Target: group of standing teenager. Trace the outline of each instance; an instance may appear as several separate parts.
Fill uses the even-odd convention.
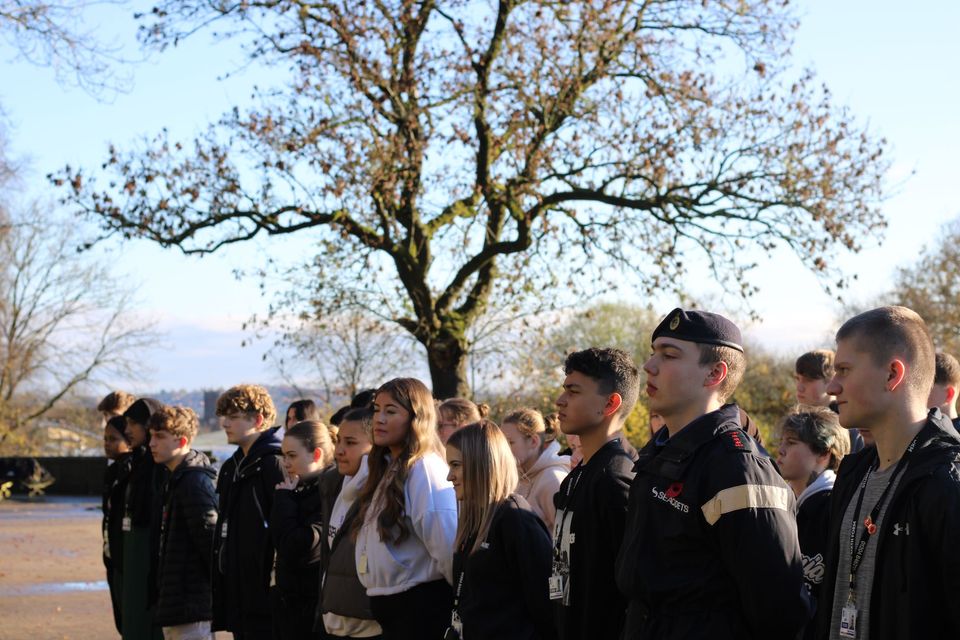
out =
[[[745,413],[731,401],[747,364],[740,331],[730,320],[710,312],[675,309],[653,330],[650,355],[640,368],[622,349],[590,348],[567,355],[554,417],[526,408],[506,413],[500,425],[487,418],[487,408],[459,398],[437,403],[422,381],[400,377],[361,394],[324,424],[309,400],[289,407],[285,428],[274,427],[274,404],[263,387],[242,384],[225,392],[216,403],[223,430],[237,449],[216,474],[203,454],[189,449],[198,423],[192,411],[142,399],[108,417],[120,393],[104,398],[105,448],[115,462],[109,467],[104,497],[104,552],[117,626],[124,638],[207,638],[226,630],[236,638],[370,638],[428,640],[628,640],[706,638],[960,638],[960,616],[950,605],[960,594],[960,553],[948,538],[960,521],[960,439],[955,426],[960,364],[936,350],[921,317],[904,307],[882,307],[851,318],[837,333],[837,351],[813,351],[797,360],[797,405],[780,420],[777,459],[768,454]],[[640,394],[642,379],[657,428],[640,452],[623,439],[624,425]],[[554,436],[558,430],[575,446],[573,467]]]

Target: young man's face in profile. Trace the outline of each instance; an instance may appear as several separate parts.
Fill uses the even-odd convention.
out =
[[[795,374],[796,393],[797,403],[812,406],[828,406],[831,401],[830,395],[826,393],[828,379],[819,378],[811,378],[799,373]]]
[[[785,430],[781,438],[777,458],[777,462],[783,478],[787,481],[808,479],[812,473],[819,471],[822,456],[818,456],[809,445],[799,439],[794,431]]]
[[[589,431],[604,421],[603,412],[610,396],[601,392],[597,381],[581,372],[573,371],[564,378],[563,391],[555,402],[558,413],[562,433],[576,435]]]
[[[666,419],[684,411],[691,404],[696,402],[707,392],[704,385],[710,373],[710,367],[699,363],[700,350],[696,343],[672,338],[659,337],[653,342],[651,355],[642,367],[647,376],[646,390],[649,400],[648,404],[651,411]],[[674,424],[674,428],[684,426]]]
[[[221,417],[221,426],[226,434],[228,443],[233,444],[240,444],[258,432],[258,414],[232,413]]]
[[[886,404],[886,384],[888,377],[888,372],[885,367],[878,366],[870,354],[858,349],[855,338],[838,341],[835,362],[835,373],[827,388],[827,392],[836,397],[841,425],[850,428],[871,428],[877,417],[885,412]]]

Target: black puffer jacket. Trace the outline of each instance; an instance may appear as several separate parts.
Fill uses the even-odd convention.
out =
[[[275,486],[284,480],[280,459],[280,439],[277,434],[279,426],[264,431],[251,447],[245,457],[240,448],[221,467],[217,483],[220,516],[214,541],[213,598],[213,629],[243,633],[272,631],[270,585],[274,561],[274,551],[269,525]]]
[[[160,554],[158,569],[158,594],[154,614],[154,623],[158,626],[168,627],[209,620],[212,616],[210,574],[214,532],[217,520],[217,502],[213,483],[216,473],[206,456],[198,451],[190,451],[173,472],[166,486],[161,523]]]
[[[308,633],[312,629],[319,591],[322,543],[322,507],[317,478],[315,478],[301,483],[293,490],[281,490],[275,492],[270,520],[271,532],[277,554],[276,561],[276,572],[277,610],[273,613],[283,615],[287,623],[282,629],[297,630]]]
[[[871,594],[869,631],[871,640],[897,640],[905,638],[960,638],[960,608],[955,607],[960,598],[960,549],[956,537],[960,527],[960,441],[950,422],[934,408],[918,437],[917,445],[892,496],[877,533],[875,569]],[[849,544],[849,537],[841,541],[840,534],[845,512],[851,500],[855,499],[864,475],[877,461],[876,449],[871,447],[842,460],[832,495],[826,571],[821,590],[821,604],[816,614],[817,638],[829,639],[840,544]]]

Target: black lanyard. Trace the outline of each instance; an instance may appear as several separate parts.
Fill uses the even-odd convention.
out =
[[[559,533],[554,541],[554,553],[555,557],[559,557],[563,533],[563,527],[564,519],[569,508],[571,499],[585,471],[586,465],[581,461],[569,475],[570,481],[566,488],[564,505],[557,513],[556,522],[559,523]]]
[[[851,565],[849,579],[849,589],[851,594],[856,590],[856,574],[862,561],[869,538],[877,531],[876,522],[890,491],[899,475],[904,470],[907,460],[914,450],[918,441],[919,433],[912,440],[901,458],[898,462],[882,494],[866,519],[860,524],[859,519],[867,483],[874,470],[879,467],[879,460],[869,468],[860,485],[858,498],[850,531],[850,541]],[[859,542],[855,544],[857,532],[862,525],[863,529],[860,536]]]

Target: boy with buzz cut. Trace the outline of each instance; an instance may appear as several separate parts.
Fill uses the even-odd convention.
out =
[[[563,391],[556,401],[561,429],[566,435],[579,437],[583,459],[563,481],[554,497],[556,509],[553,570],[549,583],[550,598],[555,603],[556,623],[560,640],[584,640],[596,638],[620,638],[626,604],[613,582],[616,553],[623,535],[632,463],[620,443],[624,422],[635,404],[639,394],[639,372],[631,357],[623,350],[592,348],[571,354],[566,358]]]
[[[650,410],[660,416],[665,424],[640,452],[630,493],[627,527],[617,560],[617,584],[629,602],[624,640],[707,638],[714,640],[784,639],[796,637],[810,617],[810,606],[804,583],[794,510],[795,498],[768,457],[760,453],[754,441],[741,428],[739,406],[727,403],[745,372],[745,362],[740,331],[731,321],[714,313],[674,309],[652,333],[652,354],[644,365]]]
[[[909,308],[894,306],[874,309],[851,318],[838,330],[835,374],[827,390],[837,398],[841,425],[858,424],[871,431],[875,445],[842,461],[831,499],[828,560],[817,617],[817,639],[834,640],[853,638],[876,640],[911,638],[960,638],[960,548],[955,541],[960,525],[960,437],[936,407],[928,412],[927,403],[935,372],[935,351],[924,320]]]
[[[236,452],[221,467],[217,483],[220,516],[214,541],[213,572],[213,629],[231,631],[236,640],[269,639],[272,635],[270,588],[274,557],[269,528],[269,519],[276,485],[284,481],[281,459],[281,440],[278,434],[279,426],[273,426],[276,416],[273,401],[265,388],[255,385],[239,385],[229,389],[218,398],[216,409],[229,443],[238,445]]]
[[[199,419],[192,409],[180,407],[162,407],[149,417],[150,450],[155,463],[166,466],[171,473],[164,489],[160,536],[160,549],[157,576],[157,598],[154,605],[153,624],[162,627],[165,640],[207,640],[213,638],[211,627],[212,612],[210,571],[214,534],[218,514],[214,482],[216,472],[205,454],[191,449],[191,444],[198,431]]]
[[[957,402],[958,390],[960,390],[960,364],[955,357],[947,353],[937,352],[935,359],[935,372],[934,383],[928,401],[928,408],[938,408],[945,417],[951,420],[954,428],[960,430],[960,418],[958,418]]]
[[[826,390],[828,384],[834,373],[834,363],[835,353],[828,349],[817,349],[803,354],[795,361],[795,369],[796,398],[798,404],[816,407],[827,407],[836,413],[837,405],[834,399]],[[850,452],[855,454],[865,446],[865,438],[869,438],[869,433],[861,435],[860,431],[856,428],[849,428]]]

